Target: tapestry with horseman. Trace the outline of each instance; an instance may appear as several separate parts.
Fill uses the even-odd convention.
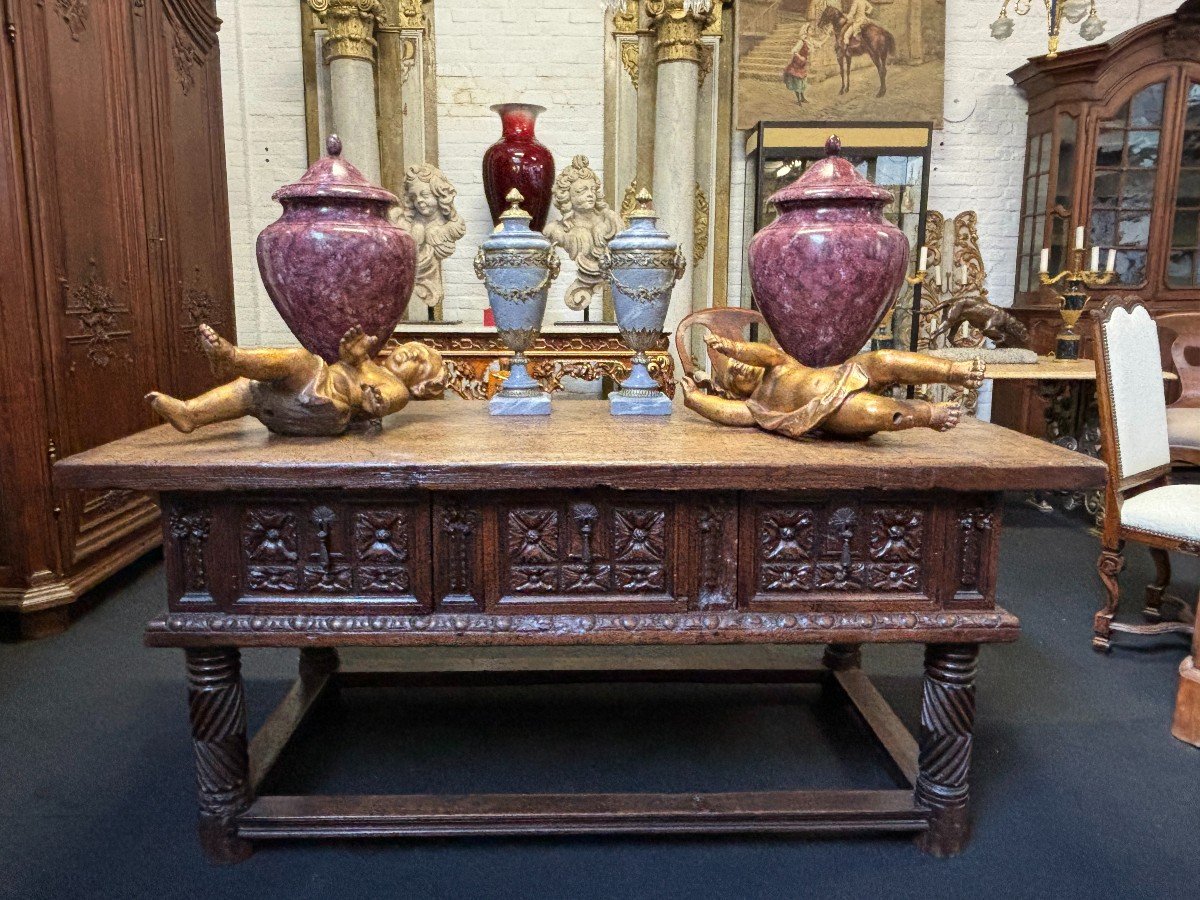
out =
[[[943,123],[946,0],[740,0],[738,7],[738,128],[749,129],[761,121],[879,121],[929,122],[938,129]]]

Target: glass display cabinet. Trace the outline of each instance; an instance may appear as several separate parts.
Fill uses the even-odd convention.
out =
[[[915,270],[920,247],[925,243],[932,129],[925,123],[911,123],[885,126],[866,123],[819,126],[782,122],[762,122],[747,136],[746,153],[747,172],[742,260],[742,306],[753,307],[748,269],[747,249],[752,235],[773,221],[776,212],[769,197],[797,179],[814,162],[825,156],[824,144],[832,132],[842,140],[842,156],[850,160],[866,178],[891,191],[894,199],[883,213],[908,236],[911,250],[910,270]],[[914,288],[906,283],[881,341],[899,349],[915,349],[917,320],[914,314]]]
[[[1093,292],[1089,310],[1111,294],[1135,296],[1155,314],[1200,310],[1200,0],[1188,0],[1175,13],[1137,26],[1111,41],[1061,53],[1056,59],[1036,58],[1010,74],[1014,82],[1030,101],[1017,262],[1015,312],[1030,329],[1033,348],[1044,354],[1052,349],[1060,321],[1055,293],[1039,284],[1038,273],[1041,249],[1049,247],[1051,272],[1062,270],[1077,226],[1085,227],[1089,244],[1117,250],[1117,281]],[[1045,405],[1030,386],[1013,383],[998,387],[993,402],[993,419],[1033,434],[1045,429]],[[1091,357],[1089,329],[1085,329],[1083,355]]]

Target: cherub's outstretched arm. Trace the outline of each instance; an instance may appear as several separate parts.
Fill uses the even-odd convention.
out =
[[[764,343],[752,342],[732,341],[714,334],[710,334],[705,337],[705,343],[717,352],[744,363],[764,368],[785,364],[792,360],[783,351]]]
[[[727,399],[706,394],[700,391],[693,380],[685,377],[683,384],[685,405],[702,416],[719,424],[740,427],[752,427],[756,424],[744,401]]]

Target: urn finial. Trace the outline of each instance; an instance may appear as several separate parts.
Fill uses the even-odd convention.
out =
[[[839,156],[842,146],[842,142],[838,136],[835,134],[829,137],[825,144],[826,156]]]
[[[327,154],[332,157],[340,157],[343,149],[343,143],[339,136],[335,133],[328,135],[326,142],[326,146]]]
[[[509,208],[501,215],[501,219],[508,219],[517,218],[532,219],[531,215],[523,209],[521,205],[525,199],[518,189],[512,188],[505,197],[506,202],[509,204]]]
[[[635,199],[636,207],[629,215],[629,219],[642,218],[656,218],[656,213],[653,207],[653,197],[649,190],[643,188],[637,192]]]

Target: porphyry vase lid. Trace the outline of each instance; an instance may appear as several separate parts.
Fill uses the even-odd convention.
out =
[[[368,181],[356,167],[341,157],[341,140],[331,135],[327,143],[328,155],[315,162],[298,181],[279,188],[272,196],[283,205],[283,215],[259,234],[257,246],[258,265],[267,291],[285,323],[304,347],[331,363],[337,361],[341,339],[352,327],[361,327],[381,348],[405,313],[415,280],[416,245],[411,236],[388,219],[388,210],[399,201],[392,193]]]

